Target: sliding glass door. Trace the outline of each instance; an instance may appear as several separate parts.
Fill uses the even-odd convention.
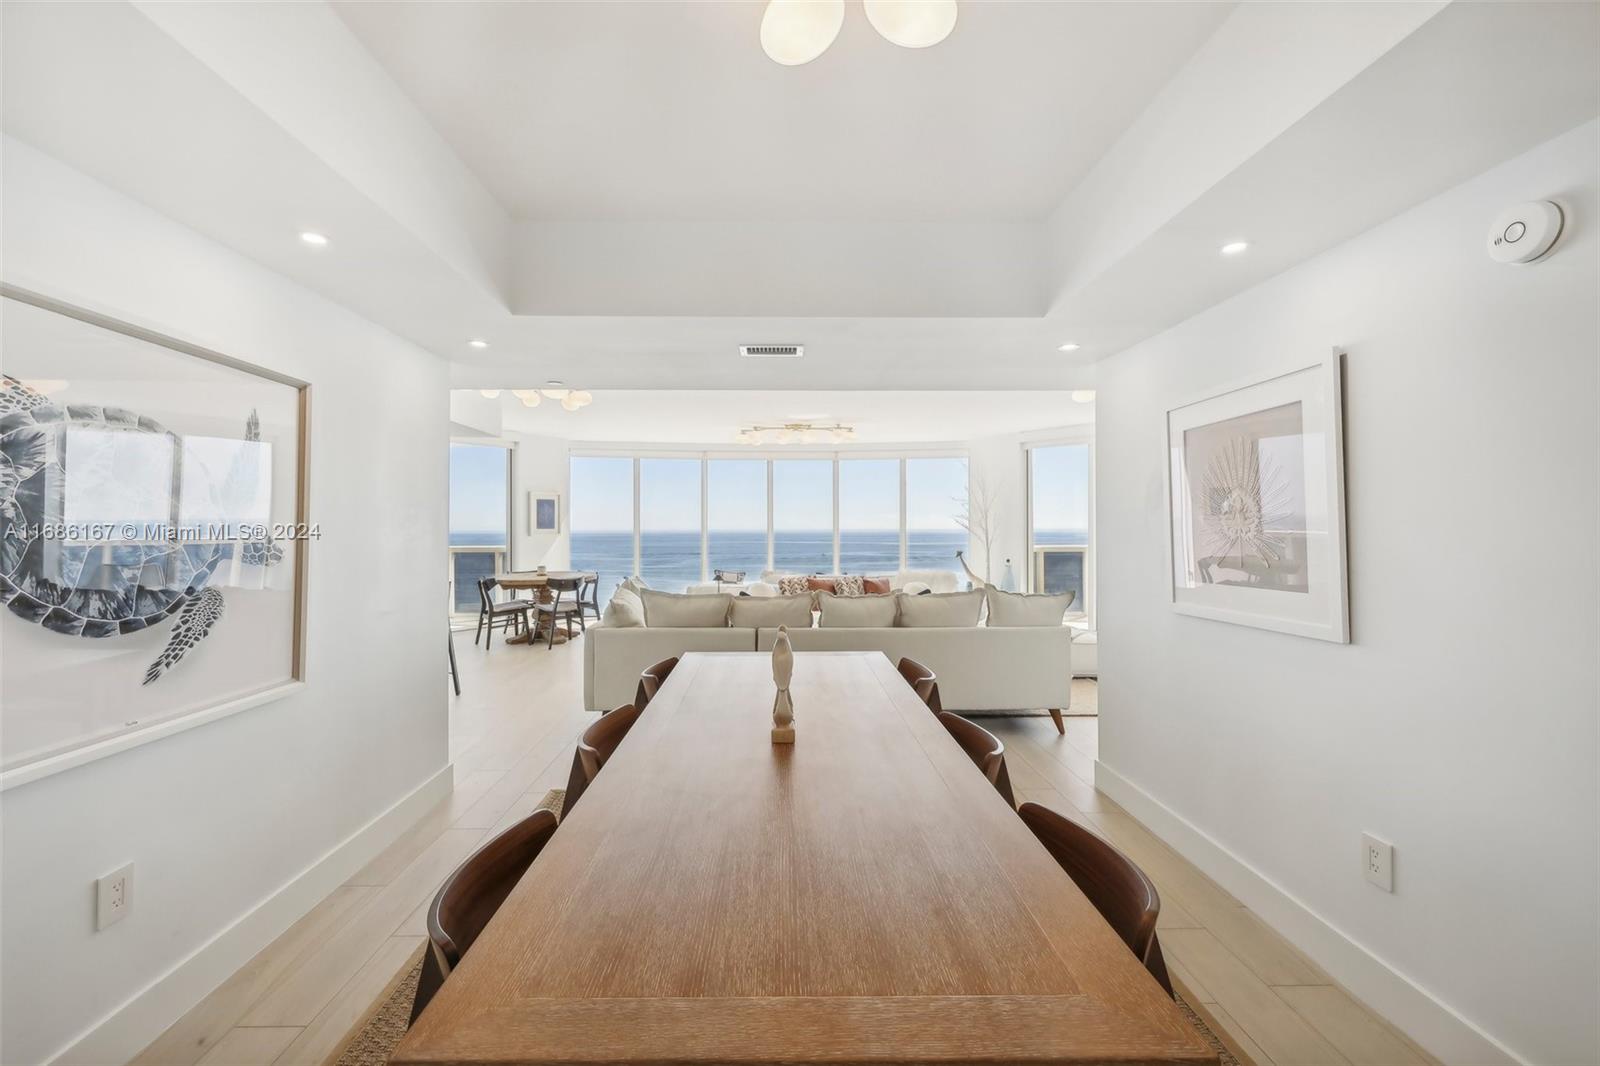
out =
[[[1029,587],[1036,592],[1072,592],[1076,595],[1069,614],[1087,615],[1091,609],[1092,573],[1090,562],[1091,494],[1092,488],[1091,447],[1087,442],[1056,445],[1040,445],[1029,448],[1030,546]]]
[[[636,572],[636,546],[634,528],[634,460],[630,458],[590,457],[573,457],[570,461],[569,519],[571,543],[570,558],[574,570],[593,571],[599,575],[599,593],[602,610],[619,582]]]
[[[834,571],[834,462],[828,458],[772,461],[774,569],[795,573],[825,573]]]
[[[702,566],[701,461],[697,459],[646,458],[639,460],[639,574],[651,588],[679,593],[703,579]]]
[[[767,463],[764,459],[712,459],[707,461],[707,555],[708,577],[714,576],[717,570],[745,572],[748,580],[755,580],[768,566],[767,510],[768,506]]]
[[[451,614],[476,615],[480,604],[478,581],[508,568],[505,559],[509,541],[510,449],[499,446],[451,443],[449,459],[449,556],[450,606]]]
[[[850,459],[839,461],[839,572],[853,574],[884,574],[898,571],[901,563],[900,479],[901,461],[897,459]]]

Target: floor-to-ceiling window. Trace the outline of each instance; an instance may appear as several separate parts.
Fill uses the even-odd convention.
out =
[[[701,461],[697,458],[644,458],[639,461],[639,574],[652,589],[683,593],[688,585],[702,581]]]
[[[478,581],[506,569],[505,558],[508,543],[509,511],[510,449],[501,446],[451,443],[449,461],[449,574],[452,613],[476,614],[480,604]]]
[[[803,573],[825,573],[834,571],[834,507],[833,488],[834,462],[827,459],[783,459],[772,462],[774,568],[780,571]]]
[[[570,558],[573,569],[597,572],[599,578],[598,589],[602,608],[619,582],[635,572],[634,501],[634,462],[633,458],[593,457],[573,457],[570,462],[569,519],[571,542]]]
[[[1056,593],[1071,591],[1077,594],[1070,613],[1087,615],[1092,609],[1092,574],[1090,554],[1092,457],[1089,443],[1032,446],[1028,451],[1031,528],[1028,584],[1034,591]]]
[[[752,581],[768,568],[787,573],[833,573],[888,575],[902,569],[962,572],[955,553],[967,547],[968,535],[958,522],[966,502],[968,465],[964,456],[920,454],[901,457],[800,456],[789,458],[655,454],[635,456],[574,456],[571,461],[572,566],[601,572],[602,603],[623,577],[635,572],[653,587],[675,591],[712,578],[716,570],[741,571]]]
[[[768,463],[763,459],[712,459],[707,462],[707,553],[708,576],[713,576],[717,570],[744,572],[749,580],[755,580],[768,565],[767,510],[768,499],[767,482]]]
[[[955,552],[968,550],[969,537],[958,521],[964,507],[968,492],[968,463],[964,457],[918,457],[906,459],[906,568],[910,570],[937,570],[964,573]]]
[[[897,459],[841,459],[839,466],[839,571],[851,574],[891,574],[900,569],[901,548],[900,495],[901,460]]]

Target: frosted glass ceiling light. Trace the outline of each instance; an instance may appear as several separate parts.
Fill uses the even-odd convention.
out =
[[[589,406],[593,401],[592,394],[586,390],[575,390],[569,394],[568,399],[572,400],[580,408]]]
[[[760,28],[760,39],[763,50],[773,61],[786,66],[802,65],[815,59],[828,49],[837,37],[843,24],[845,13],[844,0],[769,0]]]
[[[1078,403],[1085,404],[1095,402],[1096,394],[1094,390],[1074,390],[1071,394],[1072,400]]]
[[[480,395],[488,399],[494,399],[498,398],[502,390],[496,389],[485,389],[480,391]]]
[[[565,399],[571,390],[564,387],[561,382],[552,380],[547,382],[545,386],[539,390],[546,398],[559,401]]]
[[[530,408],[539,406],[542,398],[538,390],[522,389],[515,389],[511,391],[521,402],[525,406]]]
[[[949,36],[956,24],[958,11],[956,0],[864,0],[864,8],[869,21],[884,38],[897,45],[909,48],[925,48],[939,43]]]

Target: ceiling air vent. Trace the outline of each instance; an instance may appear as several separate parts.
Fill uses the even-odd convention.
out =
[[[757,344],[755,345],[740,345],[740,356],[752,358],[777,358],[800,357],[804,354],[804,345],[784,344]]]

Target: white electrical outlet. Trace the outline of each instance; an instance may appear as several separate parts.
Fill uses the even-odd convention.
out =
[[[1365,879],[1386,892],[1393,892],[1393,845],[1364,832],[1362,836],[1362,860]]]
[[[132,894],[133,863],[129,863],[115,871],[100,878],[96,881],[97,895],[96,931],[102,930],[126,917],[131,908]]]

